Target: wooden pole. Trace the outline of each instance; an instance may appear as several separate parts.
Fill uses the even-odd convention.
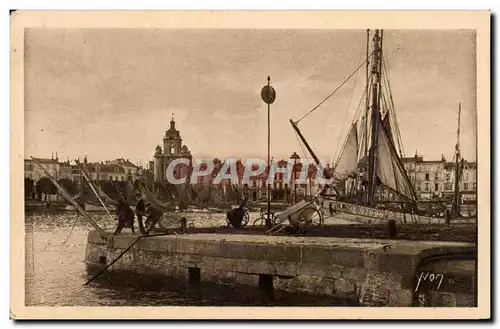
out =
[[[110,217],[113,222],[115,220],[106,206],[104,202],[101,198],[91,182],[89,177],[86,174],[78,160],[75,160],[75,161],[80,168],[81,166],[82,173],[84,177],[90,186],[92,190]]]
[[[270,162],[270,109],[270,103],[268,103],[268,149],[267,160],[268,174],[267,195],[267,210],[266,227],[270,228],[271,226],[270,212],[271,206],[271,186],[269,183],[269,174],[271,173]],[[270,77],[269,75],[267,79],[268,81],[268,86],[270,86]]]
[[[96,230],[99,234],[103,237],[107,236],[107,232],[104,231],[80,206],[69,194],[52,176],[35,158],[31,157],[32,160],[40,166],[47,176],[59,190],[62,196],[68,201],[73,204],[73,205],[80,213]]]

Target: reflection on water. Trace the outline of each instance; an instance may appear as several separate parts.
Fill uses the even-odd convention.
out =
[[[87,286],[82,286],[89,277],[84,263],[87,233],[91,228],[84,219],[73,213],[68,212],[60,214],[32,214],[26,216],[26,305],[61,306],[124,306],[215,305],[275,305],[279,306],[298,305],[308,306],[331,305],[345,305],[346,302],[324,297],[300,296],[294,294],[276,293],[273,300],[258,294],[254,288],[228,286],[202,283],[194,286],[188,286],[176,281],[129,276],[103,275]],[[188,224],[196,227],[225,225],[225,214],[186,214]],[[91,214],[100,225],[112,229],[115,223],[105,214]],[[162,221],[166,226],[177,225],[177,221]],[[251,214],[251,220],[257,218],[258,214]]]

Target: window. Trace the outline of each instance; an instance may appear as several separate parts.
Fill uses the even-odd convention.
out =
[[[468,183],[464,183],[464,190],[468,190]]]
[[[445,182],[445,190],[449,191],[452,190],[452,186],[451,182]]]
[[[469,180],[469,176],[467,171],[465,174],[465,180],[468,181]]]
[[[446,177],[445,175],[447,181],[451,180],[450,179],[450,173],[446,173]]]
[[[425,173],[425,180],[429,180],[429,173]]]
[[[439,180],[439,175],[437,171],[435,174],[435,180]]]
[[[252,187],[256,187],[257,186],[256,182],[257,184],[256,180],[253,180],[252,183]]]
[[[289,189],[289,184],[285,184],[285,189]]]
[[[434,187],[435,187],[435,191],[438,191],[439,189],[439,184],[436,183]]]
[[[429,191],[429,183],[425,183],[425,191]]]
[[[283,189],[283,183],[280,182],[279,185],[279,189]]]
[[[477,187],[477,183],[473,183],[473,190],[476,191]]]
[[[416,186],[418,192],[422,191],[421,190],[421,186],[419,185]]]
[[[170,148],[170,154],[174,154],[175,153],[175,149],[174,145],[171,145]]]

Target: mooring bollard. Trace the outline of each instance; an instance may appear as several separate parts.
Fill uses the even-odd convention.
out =
[[[187,221],[185,217],[182,217],[180,221],[181,221],[181,233],[186,233],[187,229]]]
[[[388,234],[389,238],[395,238],[397,234],[397,230],[396,221],[394,219],[390,219],[388,222]]]

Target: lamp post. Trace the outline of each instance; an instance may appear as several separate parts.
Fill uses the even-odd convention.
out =
[[[267,163],[268,173],[268,179],[269,181],[270,165],[270,105],[275,101],[276,97],[276,93],[274,89],[270,84],[270,75],[267,78],[267,85],[264,86],[261,91],[261,97],[264,102],[268,105],[268,139],[267,143],[268,149]],[[267,187],[267,212],[266,225],[269,229],[271,227],[270,214],[270,185],[268,182]]]
[[[295,179],[296,181],[296,168],[297,164],[300,159],[299,155],[295,152],[290,156],[291,161],[292,159],[293,161],[293,167],[292,174],[293,180],[292,180],[294,188],[294,200],[295,204],[297,202],[296,184]]]

